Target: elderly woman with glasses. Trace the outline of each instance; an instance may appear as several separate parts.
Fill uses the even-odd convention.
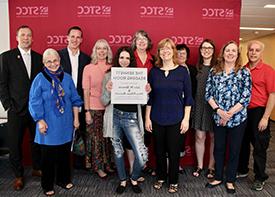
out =
[[[32,84],[30,92],[29,105],[29,110],[31,115],[36,123],[36,129],[35,142],[41,146],[41,167],[42,171],[41,184],[43,191],[46,196],[51,196],[55,194],[54,187],[54,181],[59,186],[67,190],[71,189],[73,186],[71,179],[70,168],[70,150],[72,139],[74,129],[79,127],[79,108],[83,103],[78,94],[72,79],[71,76],[63,71],[60,65],[60,58],[56,50],[52,49],[47,49],[43,54],[43,58],[44,68],[42,72],[37,75]]]

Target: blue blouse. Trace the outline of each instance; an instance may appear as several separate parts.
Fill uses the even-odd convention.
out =
[[[213,73],[213,69],[211,69],[206,83],[206,91],[205,98],[208,102],[212,97],[218,106],[223,110],[228,111],[235,105],[239,103],[243,106],[242,110],[234,114],[231,119],[227,122],[226,126],[230,128],[237,126],[241,123],[245,121],[247,117],[247,107],[250,101],[252,84],[251,79],[250,72],[246,68],[242,68],[236,73],[232,70],[228,75],[224,72],[219,73],[215,74]],[[215,112],[214,117],[215,125],[220,126],[219,124],[221,117]]]
[[[147,105],[151,106],[151,112],[150,116],[151,120],[161,125],[171,125],[179,123],[184,117],[184,110],[185,106],[189,106],[193,105],[192,91],[190,77],[187,68],[183,66],[179,66],[173,70],[170,70],[168,76],[165,76],[164,71],[159,68],[155,67],[152,68],[149,74],[148,81],[150,83],[152,90],[149,95],[149,100]]]
[[[39,73],[35,78],[33,82],[30,90],[29,103],[29,110],[31,115],[36,122],[42,119],[47,123],[48,127],[46,134],[42,134],[39,132],[38,123],[36,126],[35,142],[39,144],[48,145],[61,145],[66,143],[72,141],[72,136],[74,128],[73,123],[73,107],[75,106],[80,107],[83,103],[76,90],[75,86],[71,77],[69,74],[65,73],[61,84],[64,90],[65,94],[63,98],[65,103],[65,110],[63,114],[56,115],[54,111],[55,105],[55,101],[52,97],[51,92],[51,84],[49,80],[45,77],[43,73]]]

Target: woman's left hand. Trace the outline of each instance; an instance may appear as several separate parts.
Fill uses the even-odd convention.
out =
[[[220,119],[220,125],[222,126],[226,126],[227,122],[226,120],[222,119]]]
[[[188,121],[184,119],[183,119],[181,123],[180,129],[180,133],[183,134],[187,132],[189,128],[189,121]]]
[[[80,125],[79,120],[74,119],[74,128],[78,129]]]
[[[107,92],[108,90],[110,93],[113,87],[113,84],[111,80],[109,80],[106,85]]]
[[[148,95],[151,91],[152,90],[150,84],[148,82],[145,87],[145,90]]]

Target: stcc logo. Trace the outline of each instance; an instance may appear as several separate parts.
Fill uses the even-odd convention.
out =
[[[202,11],[202,17],[205,18],[227,18],[229,19],[234,17],[234,10],[232,9],[213,8],[203,8]]]
[[[127,44],[127,45],[131,44],[132,40],[132,36],[130,35],[109,35],[109,39],[108,41],[110,45],[116,45]]]
[[[191,47],[195,47],[199,46],[202,42],[203,41],[203,37],[199,36],[188,36],[178,35],[174,35],[176,36],[171,36],[171,38],[176,44],[180,44],[184,43]]]
[[[174,9],[173,7],[169,7],[153,6],[141,6],[140,9],[140,16],[143,17],[167,17],[169,18],[174,16]]]
[[[67,36],[65,35],[48,35],[47,38],[47,45],[50,46],[62,46],[67,45]]]
[[[86,5],[84,6],[77,6],[77,15],[81,17],[88,17],[95,16],[97,17],[104,16],[104,17],[112,15],[111,14],[111,6],[96,6]]]
[[[16,9],[16,17],[47,17],[48,15],[48,7],[46,6],[26,6],[20,7],[18,6],[14,9]]]

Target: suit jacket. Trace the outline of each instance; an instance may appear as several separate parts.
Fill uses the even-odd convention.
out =
[[[19,115],[25,115],[28,111],[29,89],[30,91],[31,84],[36,75],[42,70],[43,66],[42,59],[42,55],[32,50],[31,51],[31,78],[28,77],[28,74],[24,63],[23,58],[18,48],[16,48],[5,52],[0,55],[0,99],[5,110],[9,109],[14,111]]]
[[[83,100],[82,78],[83,72],[85,66],[89,64],[91,60],[89,56],[84,53],[80,51],[79,58],[78,76],[77,81],[77,89],[78,93]],[[63,68],[64,71],[71,75],[72,73],[72,68],[70,60],[69,53],[67,48],[65,48],[59,51],[58,52],[61,58],[61,64]]]

